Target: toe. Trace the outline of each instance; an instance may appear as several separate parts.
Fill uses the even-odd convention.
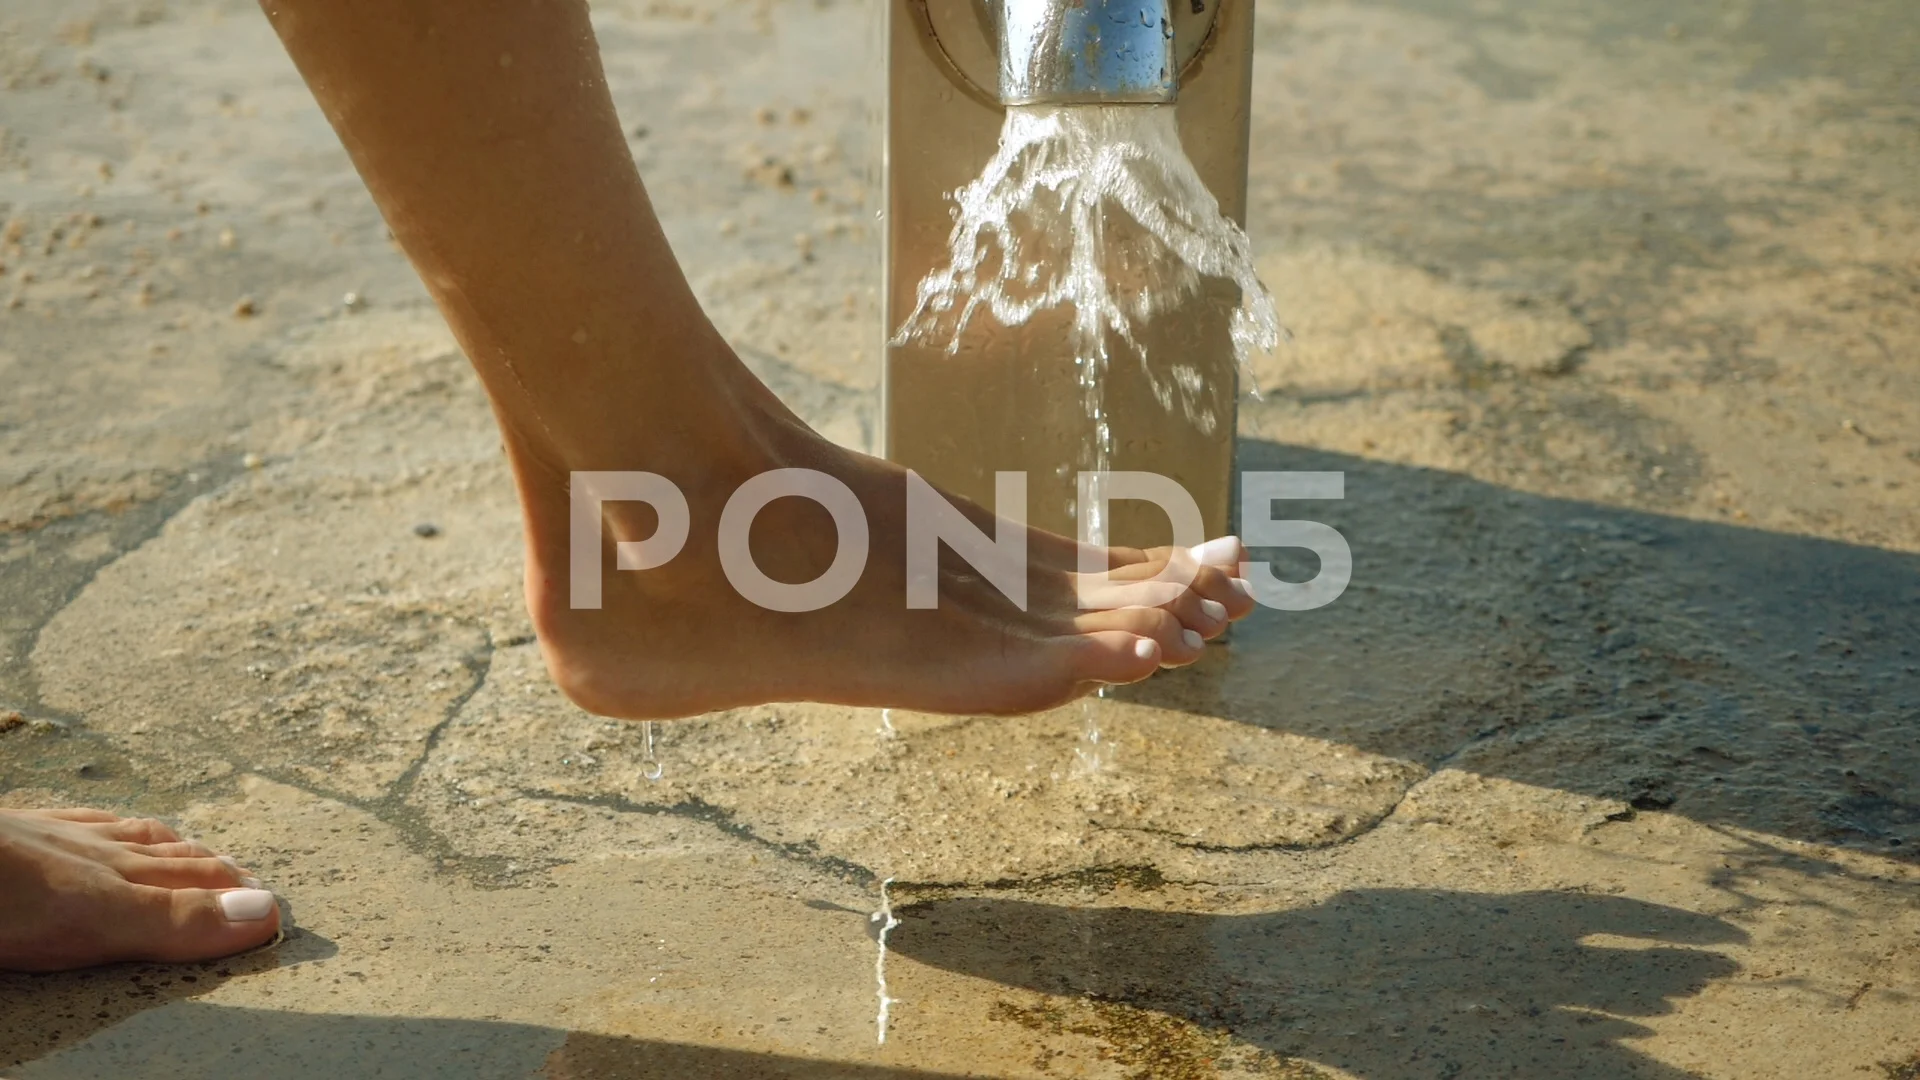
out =
[[[113,839],[135,844],[149,845],[178,842],[182,839],[172,828],[157,820],[146,818],[116,819],[107,822],[99,823],[95,829]]]
[[[1187,593],[1201,568],[1184,549],[1158,549],[1142,561],[1119,568],[1104,576],[1076,576],[1076,588],[1083,610],[1131,607],[1172,607]]]
[[[1134,607],[1084,614],[1076,623],[1084,631],[1121,631],[1154,641],[1158,649],[1160,666],[1182,666],[1198,660],[1204,647],[1204,638],[1199,632],[1185,625],[1171,611],[1156,607]]]
[[[1143,559],[1123,564],[1117,564],[1110,574],[1111,579],[1117,583],[1137,582],[1161,577],[1165,574],[1170,563],[1187,558],[1181,549],[1163,548],[1142,553]]]
[[[129,851],[113,861],[113,867],[127,881],[137,884],[173,889],[216,889],[229,888],[242,883],[242,876],[230,862],[212,856],[198,857],[156,857]]]
[[[1080,634],[1075,640],[1076,657],[1075,666],[1077,693],[1084,694],[1098,685],[1126,684],[1140,681],[1154,674],[1160,666],[1161,650],[1155,639],[1120,630],[1104,630]]]
[[[1193,583],[1192,590],[1197,595],[1224,608],[1226,621],[1236,621],[1251,613],[1257,605],[1252,595],[1250,587],[1243,587],[1245,583],[1233,577],[1232,571],[1212,566],[1202,566]]]
[[[1163,565],[1176,559],[1188,560],[1203,566],[1212,566],[1234,573],[1247,556],[1246,549],[1237,536],[1224,536],[1192,547],[1165,546],[1134,552],[1139,558],[1124,560],[1115,560],[1113,564],[1116,569],[1125,568],[1132,569],[1141,562]]]
[[[157,844],[132,844],[127,846],[132,850],[144,855],[160,858],[214,858],[216,853],[197,841],[184,840]]]
[[[121,934],[121,951],[127,958],[166,962],[184,962],[228,955],[269,942],[280,929],[279,907],[273,893],[258,889],[167,889],[134,887],[137,891],[135,910]]]
[[[1227,607],[1220,602],[1209,598],[1192,589],[1182,591],[1176,599],[1160,606],[1179,620],[1183,627],[1198,632],[1203,639],[1210,639],[1224,632],[1229,624]]]
[[[1201,565],[1219,568],[1235,574],[1247,557],[1246,549],[1237,536],[1223,536],[1188,549],[1190,556]]]

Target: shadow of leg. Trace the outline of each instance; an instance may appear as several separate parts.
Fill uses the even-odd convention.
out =
[[[906,907],[892,943],[899,953],[928,964],[1048,994],[1113,1000],[1227,1031],[1276,1053],[1324,1062],[1374,1080],[1453,1075],[1452,1069],[1537,1078],[1683,1077],[1621,1043],[1649,1031],[1629,1018],[1667,1014],[1674,1002],[1737,970],[1730,959],[1698,947],[1741,941],[1744,933],[1720,920],[1637,900],[1568,893],[1474,894],[1421,890],[1358,890],[1301,910],[1244,916],[1208,916],[1122,908],[1074,909],[1021,901],[970,897]]]

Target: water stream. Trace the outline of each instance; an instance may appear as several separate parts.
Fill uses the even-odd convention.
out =
[[[886,962],[888,954],[887,939],[889,933],[901,924],[892,912],[889,891],[894,879],[890,876],[880,884],[880,908],[871,914],[870,923],[874,925],[877,950],[875,969],[877,989],[877,1008],[876,1023],[877,1043],[884,1045],[887,1039],[891,1008],[898,1001],[889,995],[886,974]]]
[[[1108,545],[1110,526],[1103,512],[1105,475],[1111,468],[1113,440],[1104,391],[1117,342],[1138,357],[1159,401],[1170,409],[1204,389],[1199,369],[1177,357],[1149,357],[1138,332],[1154,319],[1191,301],[1210,278],[1237,285],[1240,300],[1230,316],[1230,334],[1245,387],[1257,394],[1247,362],[1255,353],[1273,348],[1283,336],[1271,294],[1258,279],[1246,233],[1224,215],[1181,148],[1172,106],[1009,107],[997,151],[978,179],[956,191],[949,261],[921,281],[916,309],[896,333],[894,344],[934,343],[957,357],[970,321],[983,312],[1006,327],[1019,327],[1040,312],[1071,307],[1070,356],[1088,425],[1080,466],[1091,474],[1092,512],[1079,525],[1083,540]],[[898,923],[890,907],[890,877],[881,884],[880,908],[870,916],[876,942],[877,1041],[885,1044],[893,1003],[886,980],[887,935]],[[1112,764],[1112,746],[1100,729],[1105,692],[1080,704],[1083,732],[1072,771],[1081,776],[1099,775]],[[889,710],[881,710],[879,735],[897,736]]]
[[[1070,355],[1089,425],[1080,465],[1091,477],[1092,511],[1079,525],[1083,540],[1109,544],[1109,523],[1100,511],[1114,443],[1104,392],[1116,342],[1137,356],[1158,400],[1170,410],[1179,399],[1189,417],[1201,422],[1190,405],[1204,385],[1199,368],[1177,356],[1149,356],[1139,331],[1159,315],[1177,310],[1198,295],[1207,279],[1225,279],[1240,293],[1228,325],[1244,388],[1258,396],[1249,364],[1252,355],[1274,348],[1284,335],[1271,294],[1259,279],[1246,232],[1224,215],[1181,147],[1174,106],[1152,105],[1010,106],[996,152],[977,179],[954,192],[955,222],[949,240],[950,260],[921,281],[915,309],[893,340],[940,345],[957,357],[970,322],[983,312],[1005,327],[1018,327],[1042,311],[1071,307]],[[1077,771],[1098,773],[1111,760],[1111,745],[1101,737],[1098,700],[1085,702]]]

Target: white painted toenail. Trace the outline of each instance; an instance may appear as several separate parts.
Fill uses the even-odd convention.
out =
[[[1234,536],[1226,536],[1195,546],[1189,550],[1195,561],[1203,565],[1224,565],[1235,559],[1240,550],[1240,540]]]
[[[1250,599],[1254,598],[1253,588],[1248,580],[1240,578],[1233,578],[1232,583],[1233,587],[1244,596]]]
[[[1224,605],[1211,599],[1202,599],[1200,607],[1209,619],[1218,621],[1225,619],[1227,611]]]
[[[265,920],[274,910],[276,901],[273,893],[264,889],[246,888],[221,892],[218,897],[219,904],[228,921],[241,922]]]
[[[1143,638],[1137,640],[1134,651],[1137,657],[1143,660],[1149,660],[1154,658],[1157,652],[1157,643],[1150,639]]]
[[[1185,629],[1182,633],[1182,640],[1189,648],[1198,649],[1204,646],[1204,639],[1197,631],[1190,629]]]
[[[239,880],[243,888],[254,889],[261,889],[264,887],[263,882],[259,879],[250,875],[241,874]]]

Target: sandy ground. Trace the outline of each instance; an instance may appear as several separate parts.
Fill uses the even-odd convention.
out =
[[[1299,342],[1260,365],[1268,397],[1242,412],[1243,466],[1345,470],[1348,499],[1321,511],[1357,553],[1353,589],[1320,613],[1263,613],[1194,671],[1159,678],[1109,709],[1114,768],[1076,778],[1077,711],[1019,721],[898,716],[801,706],[749,709],[662,728],[663,780],[645,781],[639,730],[580,714],[547,684],[517,598],[518,525],[484,399],[252,4],[9,0],[0,31],[0,717],[0,800],[99,805],[166,817],[262,870],[299,928],[279,949],[212,964],[0,979],[0,1068],[9,1076],[805,1077],[1910,1078],[1920,1074],[1920,93],[1920,13],[1906,0],[1264,2],[1255,89],[1252,233]],[[632,3],[596,8],[631,141],[676,245],[718,321],[785,397],[837,440],[870,442],[877,368],[870,8],[846,2]],[[877,1046],[874,911],[891,876],[890,1038]]]

